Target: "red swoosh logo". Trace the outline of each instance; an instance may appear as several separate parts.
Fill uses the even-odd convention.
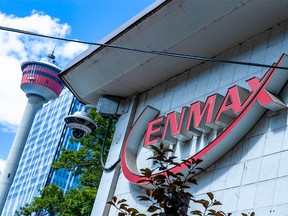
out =
[[[277,69],[270,69],[263,77],[261,80],[261,84],[256,91],[253,91],[243,103],[243,110],[224,131],[209,144],[198,152],[190,157],[189,160],[195,159],[199,159],[203,160],[200,167],[205,168],[213,163],[239,142],[251,129],[266,111],[266,108],[262,106],[257,102],[259,94],[263,91],[268,90],[272,91],[274,94],[278,94],[288,79],[288,71]],[[122,153],[122,159],[121,163],[123,172],[126,178],[132,183],[137,184],[139,180],[143,179],[136,165],[137,155],[139,144],[145,133],[148,122],[154,119],[159,113],[159,111],[153,107],[147,106],[140,115],[134,124],[125,142]],[[187,171],[187,166],[183,163],[178,166],[173,167],[169,170],[174,173],[183,172]],[[288,56],[283,54],[277,64],[278,66],[288,65]]]

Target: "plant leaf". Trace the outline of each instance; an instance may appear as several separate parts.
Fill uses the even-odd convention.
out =
[[[145,196],[137,196],[137,198],[141,201],[149,201],[151,199],[149,197]]]
[[[150,206],[147,210],[147,211],[152,213],[153,212],[157,211],[159,208],[159,207],[154,206]]]
[[[202,212],[198,210],[194,210],[194,211],[189,212],[194,215],[197,215],[202,216]]]
[[[122,199],[118,201],[117,204],[118,204],[128,201],[126,199]]]
[[[106,203],[112,205],[116,207],[115,203],[113,201],[109,201]]]
[[[213,193],[209,192],[207,194],[211,201],[215,198],[214,197]]]
[[[128,208],[127,211],[130,212],[135,213],[139,213],[139,211],[137,209],[133,208]]]

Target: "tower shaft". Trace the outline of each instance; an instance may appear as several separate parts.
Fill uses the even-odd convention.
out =
[[[4,170],[0,177],[0,213],[2,212],[4,207],[7,196],[15,175],[17,170],[22,153],[33,122],[35,116],[38,110],[42,107],[46,100],[42,97],[34,94],[30,94],[23,114],[22,119],[17,132],[13,141],[11,149],[8,156]]]

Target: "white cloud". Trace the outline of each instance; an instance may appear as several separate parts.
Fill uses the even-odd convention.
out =
[[[2,159],[0,159],[0,174],[1,174],[4,168],[5,164],[6,161]]]
[[[0,113],[0,124],[7,125],[6,130],[15,130],[21,119],[27,100],[24,92],[20,89],[21,75],[21,63],[30,60],[41,60],[46,59],[47,54],[51,53],[54,48],[56,41],[51,39],[42,38],[3,31],[0,31],[0,102],[1,106]],[[41,12],[33,11],[30,16],[24,17],[20,17],[5,14],[0,12],[0,26],[2,26],[24,30],[52,36],[56,36],[67,37],[71,31],[71,27],[66,23],[60,23],[60,20],[52,18],[48,15]],[[62,68],[73,58],[89,47],[87,45],[74,43],[67,43],[59,41],[54,55],[56,56],[59,68]]]

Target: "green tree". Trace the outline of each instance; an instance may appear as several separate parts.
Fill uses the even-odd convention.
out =
[[[62,208],[60,216],[61,215],[65,216],[80,215],[90,215],[92,210],[93,205],[95,198],[95,196],[97,189],[96,187],[85,186],[85,187],[78,188],[74,188],[68,191],[64,198],[65,200],[62,204]]]
[[[64,168],[71,172],[75,175],[80,177],[79,178],[81,185],[88,186],[98,187],[101,177],[103,170],[101,166],[100,157],[102,144],[104,141],[106,132],[109,122],[109,120],[102,118],[95,110],[91,110],[90,114],[93,118],[97,125],[97,129],[90,134],[85,136],[79,140],[72,138],[71,139],[72,142],[80,142],[82,146],[78,151],[64,150],[61,155],[57,161],[53,163],[53,167],[55,170],[59,169]],[[106,145],[103,153],[105,158],[107,157],[110,144],[111,144],[115,128],[116,121],[113,120],[111,129],[109,134],[107,138],[107,145]]]
[[[53,168],[56,170],[61,169],[65,169],[72,172],[72,174],[78,177],[80,183],[78,187],[70,189],[66,194],[55,184],[51,184],[40,191],[40,196],[35,198],[30,204],[27,204],[15,213],[20,216],[21,215],[27,216],[37,212],[37,215],[51,215],[49,216],[58,215],[62,216],[85,215],[90,215],[102,174],[103,170],[101,165],[100,158],[102,143],[104,142],[107,128],[109,123],[109,120],[103,118],[93,110],[89,113],[96,123],[97,125],[97,129],[91,133],[78,140],[70,137],[70,141],[76,143],[80,142],[82,147],[77,151],[67,150],[63,149],[57,161],[53,163]],[[116,121],[113,120],[111,130],[106,139],[107,144],[103,150],[104,160],[108,154],[108,150],[113,137]]]
[[[50,185],[46,187],[42,190],[40,192],[40,197],[35,197],[31,204],[26,204],[26,206],[25,207],[21,207],[19,212],[18,210],[15,215],[22,215],[26,216],[30,215],[34,212],[38,214],[39,215],[48,215],[52,216],[57,215],[58,212],[60,212],[62,206],[61,205],[64,200],[63,191],[63,190],[58,187],[58,186],[54,184],[50,184]]]

